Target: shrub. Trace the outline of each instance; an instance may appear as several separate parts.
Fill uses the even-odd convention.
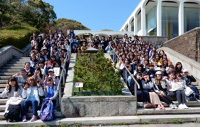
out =
[[[75,68],[75,73],[74,82],[82,82],[85,84],[84,85],[81,92],[90,92],[96,95],[102,95],[100,94],[107,95],[121,95],[122,93],[123,84],[121,83],[120,78],[120,73],[115,71],[113,67],[112,62],[104,57],[104,53],[100,51],[101,52],[99,52],[95,54],[87,54],[89,53],[81,54],[79,52]],[[91,56],[93,55],[93,60],[91,60]]]
[[[1,48],[8,45],[12,45],[16,47],[21,49],[25,47],[28,43],[31,43],[29,42],[30,36],[31,36],[33,32],[38,31],[36,28],[25,25],[23,26],[12,26],[8,28],[5,30],[0,30],[0,48]]]

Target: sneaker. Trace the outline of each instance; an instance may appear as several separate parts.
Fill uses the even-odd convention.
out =
[[[26,116],[23,116],[23,118],[22,122],[27,122]]]
[[[33,122],[37,120],[37,117],[36,116],[32,116],[31,120],[29,121],[32,122]]]
[[[174,104],[173,103],[174,109],[175,109],[179,108]]]
[[[162,105],[158,105],[157,108],[162,109],[164,109],[164,106]]]
[[[184,108],[183,104],[179,104],[178,109],[184,109]]]
[[[183,108],[186,109],[188,109],[188,105],[187,107],[186,104],[183,104]]]
[[[198,102],[200,102],[200,100],[198,99],[195,100]]]
[[[174,104],[170,104],[169,106],[171,109],[175,109],[175,108]]]

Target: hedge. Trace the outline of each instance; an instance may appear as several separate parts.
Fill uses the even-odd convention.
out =
[[[0,48],[1,48],[8,45],[12,45],[20,49],[24,48],[26,45],[30,43],[29,40],[30,40],[30,36],[31,36],[33,32],[37,32],[38,30],[36,28],[29,26],[25,25],[23,26],[12,26],[4,30],[0,30]]]
[[[85,95],[122,95],[122,91],[123,85],[120,80],[120,73],[115,71],[113,67],[112,62],[104,57],[104,53],[103,52],[99,52],[95,54],[93,54],[93,60],[91,60],[91,56],[92,54],[85,53],[83,54],[79,53],[78,56],[75,67],[75,71],[74,82],[83,82],[84,85],[79,92],[76,87],[75,92],[75,96],[78,93],[84,96],[84,92],[85,93],[87,93]]]

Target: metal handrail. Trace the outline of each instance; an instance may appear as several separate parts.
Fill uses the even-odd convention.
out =
[[[136,98],[137,101],[137,88],[138,87],[139,89],[140,87],[140,86],[136,79],[135,80],[134,75],[133,77],[131,73],[126,66],[124,66],[126,70],[134,81],[135,83],[136,85],[135,84],[134,87],[134,95]],[[119,60],[120,60],[120,58],[116,53],[112,46],[111,45],[112,50]],[[125,65],[123,62],[123,61],[121,62]],[[114,62],[114,61],[113,60],[113,62]],[[136,86],[137,85],[137,86],[136,88]]]
[[[61,108],[61,104],[62,94],[62,84],[65,85],[66,79],[67,69],[66,71],[67,58],[65,58],[64,63],[60,76],[60,78],[57,89],[59,93],[59,101],[60,109],[62,112]],[[69,61],[70,63],[71,56],[71,52],[70,50]],[[71,48],[71,44],[70,42],[70,46]]]

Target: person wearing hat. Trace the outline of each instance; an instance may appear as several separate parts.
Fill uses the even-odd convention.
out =
[[[200,102],[199,97],[199,91],[197,87],[192,85],[192,82],[196,82],[196,79],[191,75],[189,73],[187,69],[183,69],[183,78],[186,82],[186,85],[191,88],[194,92],[193,94],[189,96],[189,100],[198,100],[196,101]]]
[[[58,85],[59,81],[59,78],[55,76],[54,72],[54,68],[53,70],[52,68],[48,70],[48,76],[45,77],[44,85],[45,84],[47,84],[47,80],[50,76],[52,78],[55,85]]]
[[[155,75],[154,82],[154,90],[158,95],[161,101],[162,101],[169,105],[169,107],[171,107],[173,109],[177,109],[177,106],[174,104],[169,96],[167,96],[167,84],[166,80],[164,80],[162,76],[162,72],[161,71],[157,71]]]

